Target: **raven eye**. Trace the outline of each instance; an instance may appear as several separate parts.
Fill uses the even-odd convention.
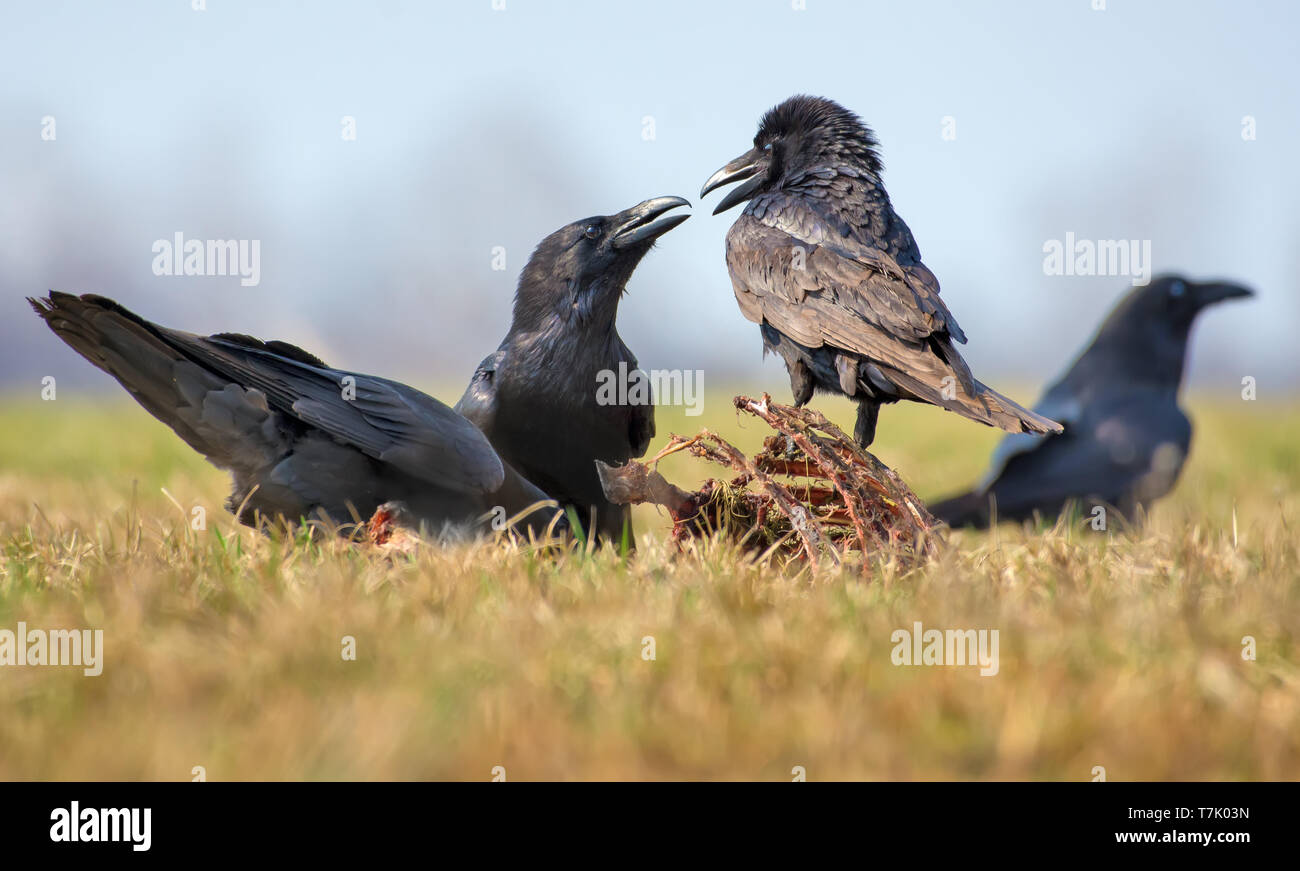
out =
[[[773,145],[770,141],[763,146],[763,151],[771,151],[773,146]]]
[[[1168,291],[1169,295],[1176,298],[1183,296],[1186,290],[1186,286],[1184,282],[1180,280],[1176,280],[1171,283]]]
[[[589,239],[596,239],[600,234],[600,229],[596,224],[592,224],[585,227],[584,235]]]

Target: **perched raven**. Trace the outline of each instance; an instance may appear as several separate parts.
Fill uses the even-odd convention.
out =
[[[1102,324],[1091,344],[1039,401],[1035,410],[1065,423],[1063,436],[1012,435],[1004,438],[994,454],[987,478],[976,490],[931,506],[931,513],[953,526],[987,525],[994,511],[998,520],[1026,520],[1036,513],[1054,518],[1070,500],[1088,500],[1113,506],[1127,517],[1169,491],[1177,480],[1190,445],[1193,427],[1177,403],[1191,325],[1203,307],[1225,300],[1253,295],[1250,289],[1226,282],[1194,283],[1178,276],[1162,276],[1128,294]]]
[[[724,166],[705,182],[701,196],[723,185],[749,179],[721,200],[713,214],[750,201],[727,235],[727,261],[741,313],[760,326],[765,350],[775,350],[786,363],[796,404],[805,405],[816,390],[847,395],[859,402],[855,437],[864,448],[873,442],[880,405],[904,399],[932,404],[1010,432],[1060,432],[1059,424],[1027,410],[976,380],[953,344],[967,339],[940,297],[938,281],[924,264],[909,228],[894,211],[882,183],[876,138],[857,116],[829,99],[796,95],[768,111],[761,120],[753,149]]]
[[[584,525],[595,511],[595,535],[611,542],[632,541],[628,507],[611,504],[604,496],[594,461],[617,465],[644,454],[655,431],[653,404],[608,404],[597,389],[603,380],[636,371],[636,359],[618,335],[615,323],[619,302],[629,278],[656,238],[689,218],[687,214],[664,214],[689,202],[675,196],[650,199],[613,216],[587,218],[558,230],[540,243],[520,276],[510,329],[498,350],[481,363],[455,409],[479,427],[506,461],[562,504],[574,507]],[[619,395],[636,396],[630,389]]]
[[[232,472],[234,487],[226,506],[251,525],[257,516],[346,525],[369,516],[384,502],[404,502],[406,516],[437,532],[490,519],[501,521],[549,498],[502,461],[478,428],[437,400],[395,381],[332,369],[315,356],[290,344],[228,333],[204,337],[152,324],[106,297],[53,292],[44,300],[28,299],[50,328],[78,353],[115,378],[147,410],[218,467]],[[539,532],[559,510],[552,506],[532,513],[524,522]]]

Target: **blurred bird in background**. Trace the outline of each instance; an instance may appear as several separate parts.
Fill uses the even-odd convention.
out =
[[[1196,283],[1176,275],[1161,276],[1127,294],[1103,322],[1092,341],[1063,376],[1047,389],[1034,410],[1064,423],[1064,433],[1057,436],[1012,435],[1004,438],[994,453],[985,480],[974,490],[930,506],[931,513],[952,526],[987,526],[993,519],[1023,521],[1038,514],[1051,520],[1073,499],[1115,506],[1127,519],[1173,489],[1190,447],[1193,426],[1178,404],[1192,324],[1206,306],[1254,295],[1247,287],[1225,282]]]

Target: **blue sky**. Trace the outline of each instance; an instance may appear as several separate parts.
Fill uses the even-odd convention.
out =
[[[1037,387],[1065,365],[1128,284],[1127,278],[1044,276],[1043,243],[1065,237],[1151,240],[1155,270],[1246,281],[1259,299],[1210,312],[1198,328],[1191,380],[1199,391],[1235,391],[1243,375],[1259,377],[1261,394],[1300,387],[1299,318],[1300,66],[1294,46],[1296,3],[1122,2],[1013,2],[805,3],[566,3],[476,0],[450,3],[298,3],[172,2],[10,4],[0,28],[0,389],[35,392],[45,373],[76,386],[116,389],[38,325],[21,298],[50,288],[112,295],[151,319],[200,332],[233,330],[298,342],[336,365],[427,384],[460,386],[506,331],[517,272],[539,239],[565,223],[669,193],[693,200],[711,171],[747,148],[760,113],[795,92],[828,95],[858,112],[880,136],[887,186],[970,340],[964,353],[982,379]],[[757,329],[738,314],[723,260],[723,237],[735,213],[711,218],[714,196],[644,261],[623,304],[620,330],[645,367],[703,369],[712,383],[757,383],[777,394],[787,389],[779,361],[762,362]],[[189,238],[260,239],[261,284],[242,288],[237,277],[155,277],[151,245],[179,231]],[[356,141],[341,138],[342,116],[356,118]],[[506,248],[506,271],[491,269],[493,247]],[[45,116],[55,117],[56,140],[40,138]],[[1255,118],[1256,139],[1241,138],[1243,116]],[[941,136],[945,116],[955,120],[956,138]]]

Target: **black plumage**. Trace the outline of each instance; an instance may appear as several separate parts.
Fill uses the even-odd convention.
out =
[[[879,406],[904,399],[936,405],[1010,432],[1058,432],[1056,422],[1029,411],[976,380],[954,345],[967,338],[939,295],[938,280],[923,263],[910,229],[894,211],[880,177],[882,169],[874,135],[852,112],[827,99],[798,95],[769,110],[762,119],[752,150],[724,166],[705,183],[701,195],[725,184],[744,181],[719,203],[716,214],[748,200],[748,204],[727,235],[727,261],[741,313],[760,326],[765,349],[777,352],[787,365],[795,401],[802,406],[817,391],[847,395],[859,403],[856,438],[865,448],[874,438]]]
[[[597,391],[607,373],[636,372],[638,362],[615,328],[618,305],[634,270],[658,237],[687,219],[687,214],[666,214],[687,200],[660,196],[614,215],[588,218],[559,229],[540,243],[520,276],[510,329],[496,352],[481,363],[455,409],[482,429],[503,458],[563,505],[573,507],[586,527],[594,511],[596,537],[609,541],[633,543],[629,508],[608,502],[597,475],[595,460],[616,466],[644,454],[655,432],[653,404],[606,404]]]
[[[984,482],[974,490],[930,506],[933,514],[953,526],[987,526],[992,519],[1024,521],[1038,514],[1050,521],[1071,501],[1114,507],[1129,519],[1174,487],[1190,448],[1193,426],[1177,403],[1193,320],[1207,305],[1252,294],[1246,287],[1223,282],[1197,283],[1170,274],[1129,292],[1107,317],[1089,345],[1034,406],[1038,412],[1064,422],[1064,434],[1048,437],[1024,435],[1008,436],[997,447]]]
[[[114,377],[147,410],[218,467],[231,472],[234,487],[226,506],[251,525],[259,514],[268,519],[323,521],[342,527],[369,517],[382,502],[404,502],[407,515],[438,534],[452,527],[459,531],[517,514],[549,497],[502,461],[483,434],[470,422],[427,394],[391,380],[331,368],[314,355],[285,342],[263,342],[245,335],[229,333],[205,337],[152,324],[110,299],[94,295],[76,296],[55,292],[30,304],[57,335],[93,364]],[[551,507],[530,514],[526,524],[540,532],[558,509]]]

